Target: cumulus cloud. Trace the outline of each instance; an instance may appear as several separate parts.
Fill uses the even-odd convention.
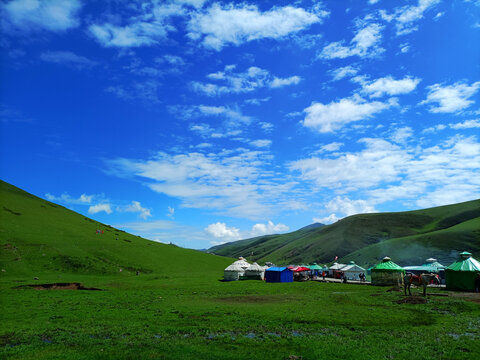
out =
[[[290,6],[276,7],[264,12],[260,11],[256,5],[249,5],[244,3],[235,5],[234,4],[222,5],[214,3],[210,8],[194,14],[188,24],[189,37],[194,40],[200,40],[204,47],[218,51],[227,45],[240,45],[246,42],[267,38],[280,39],[310,27],[313,23],[318,23],[329,14],[324,11],[309,12],[303,9]]]
[[[108,214],[110,214],[113,212],[111,208],[110,204],[106,203],[101,203],[103,204],[98,204],[90,206],[88,210],[88,213],[91,214],[96,214],[100,212],[104,212]]]
[[[14,0],[0,5],[6,21],[8,21],[8,26],[3,26],[3,30],[8,31],[16,30],[30,33],[39,30],[45,30],[55,32],[61,32],[79,26],[80,22],[77,16],[82,6],[81,2],[77,0]]]
[[[369,97],[374,98],[380,97],[386,95],[395,95],[406,94],[412,92],[417,86],[422,79],[417,78],[407,77],[397,80],[389,76],[386,77],[381,78],[371,81],[367,81],[361,78],[358,79],[362,86],[361,92],[368,95]]]
[[[84,205],[89,204],[94,200],[92,199],[96,198],[100,196],[94,195],[81,194],[79,198],[74,198],[70,195],[67,193],[63,193],[62,195],[58,196],[53,195],[49,193],[45,193],[45,198],[50,201],[65,204],[71,204]]]
[[[397,36],[402,35],[408,34],[414,31],[418,30],[417,22],[423,18],[425,12],[432,8],[436,5],[440,3],[440,0],[419,0],[417,5],[408,5],[401,7],[395,9],[394,13],[389,15],[383,12],[383,18],[388,21],[395,20],[396,32]]]
[[[218,83],[199,82],[197,81],[191,83],[192,90],[211,96],[217,96],[232,93],[247,93],[263,87],[278,88],[285,86],[298,84],[302,79],[298,76],[293,76],[286,78],[280,78],[272,75],[266,70],[253,66],[249,68],[244,72],[234,72],[236,65],[227,65],[224,70],[209,74],[207,78]]]
[[[133,201],[128,205],[121,209],[122,211],[129,212],[138,213],[140,218],[146,219],[151,216],[152,216],[150,210],[141,206],[141,203],[137,201]]]
[[[355,76],[358,72],[358,68],[348,65],[350,66],[341,67],[330,71],[330,75],[331,75],[334,81],[337,81],[347,77]]]
[[[305,126],[321,133],[333,132],[340,129],[347,124],[351,122],[367,119],[384,110],[396,105],[396,100],[392,98],[387,102],[381,102],[377,101],[369,102],[358,96],[350,98],[345,98],[338,101],[334,101],[328,104],[314,103],[303,110],[307,114],[302,123]]]
[[[250,142],[251,145],[258,148],[270,147],[272,143],[272,141],[267,139],[258,139],[260,140],[255,140]]]
[[[255,224],[252,228],[250,234],[251,237],[278,233],[285,232],[289,230],[289,228],[287,225],[279,223],[275,225],[272,221],[268,221],[266,224],[260,223]]]
[[[298,171],[301,179],[312,183],[313,191],[321,192],[325,189],[340,194],[354,193],[364,198],[369,206],[373,207],[379,204],[400,199],[405,202],[409,201],[420,207],[435,206],[474,199],[480,197],[480,179],[476,175],[480,170],[480,144],[475,137],[466,137],[456,136],[433,146],[424,148],[417,146],[408,147],[403,144],[394,144],[383,139],[361,139],[366,148],[357,152],[345,152],[333,157],[312,157],[292,162],[288,165],[292,171]]]
[[[341,59],[353,56],[366,57],[374,57],[379,55],[386,50],[379,46],[382,38],[381,32],[383,28],[381,25],[374,23],[373,24],[369,24],[358,30],[354,37],[350,42],[350,45],[344,45],[344,41],[337,42],[333,42],[325,46],[318,56],[319,58],[328,59],[341,58]]]
[[[409,127],[404,127],[396,129],[390,137],[391,140],[396,143],[401,144],[405,143],[405,141],[413,136],[413,129]]]
[[[231,227],[230,228],[224,223],[218,222],[213,224],[208,225],[204,230],[213,237],[222,239],[225,242],[237,240],[241,239],[240,232],[239,228]]]
[[[98,63],[87,58],[83,56],[81,56],[69,51],[47,51],[40,54],[40,59],[46,62],[61,64],[79,69],[90,68],[98,64]]]
[[[191,153],[176,155],[171,155],[164,153],[158,153],[155,157],[145,160],[133,160],[120,158],[107,161],[107,172],[121,177],[135,177],[144,180],[152,190],[180,199],[183,207],[210,209],[220,214],[254,219],[263,218],[275,212],[277,208],[288,209],[292,206],[288,201],[288,193],[294,184],[287,180],[280,182],[276,180],[275,175],[269,168],[271,161],[271,156],[268,152],[243,149],[238,149],[216,154]]]
[[[466,82],[458,82],[452,85],[443,86],[442,84],[435,84],[428,87],[429,91],[425,100],[419,104],[437,104],[430,107],[429,111],[433,113],[447,113],[458,112],[470,106],[474,101],[469,99],[480,89],[480,81],[468,85]]]
[[[457,130],[464,129],[480,128],[480,120],[478,119],[473,119],[471,120],[466,120],[462,122],[453,124],[449,124],[450,127]]]

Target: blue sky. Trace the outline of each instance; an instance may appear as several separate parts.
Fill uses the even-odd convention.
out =
[[[13,0],[1,2],[1,38],[0,163],[1,178],[34,194],[111,225],[151,239],[192,248],[206,248],[216,244],[264,234],[292,231],[316,221],[328,224],[355,213],[414,210],[480,198],[480,0],[424,0],[402,1],[370,0],[225,2],[197,0],[146,1]]]

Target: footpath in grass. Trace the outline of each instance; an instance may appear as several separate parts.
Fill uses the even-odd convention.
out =
[[[86,276],[62,275],[62,281],[75,280],[85,286],[103,289],[102,291],[80,290],[36,290],[32,288],[15,288],[26,284],[25,279],[3,280],[1,284],[1,357],[12,359],[150,359],[244,359],[249,358],[282,359],[471,359],[480,357],[480,303],[473,293],[463,299],[443,290],[428,290],[450,296],[428,296],[426,301],[399,301],[405,298],[402,293],[381,287],[311,282],[283,284],[269,284],[258,281],[245,281],[225,283],[212,278],[198,279],[187,278],[163,279],[151,274],[141,276],[100,278]],[[53,278],[46,278],[46,282],[55,282]],[[414,295],[420,295],[418,288]]]

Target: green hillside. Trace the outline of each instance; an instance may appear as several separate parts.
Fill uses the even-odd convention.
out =
[[[341,262],[353,260],[360,264],[367,265],[376,263],[380,259],[387,255],[402,265],[422,263],[428,257],[435,257],[443,263],[448,264],[454,261],[458,252],[465,250],[472,252],[476,256],[480,255],[480,199],[457,204],[421,210],[396,213],[365,214],[350,216],[331,225],[321,227],[305,228],[286,234],[266,236],[243,240],[213,247],[208,252],[226,256],[244,256],[259,262],[270,261],[280,264],[317,262],[322,263],[332,262],[335,256],[339,256]]]
[[[229,259],[147,240],[98,222],[60,206],[32,195],[1,180],[0,185],[0,256],[1,278],[12,277],[21,278],[27,276],[31,281],[32,276],[43,278],[57,275],[65,278],[68,274],[123,277],[131,275],[138,271],[143,274],[159,274],[167,279],[174,273],[176,277],[187,277],[190,273],[183,267],[187,264],[195,264],[195,271],[204,276],[215,276],[232,261]],[[103,234],[96,234],[97,230],[103,230]]]

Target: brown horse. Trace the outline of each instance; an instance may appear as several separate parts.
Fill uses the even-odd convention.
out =
[[[404,292],[407,296],[407,288],[410,296],[412,295],[410,289],[412,284],[418,287],[423,285],[423,296],[426,296],[426,289],[427,285],[433,282],[440,285],[440,280],[438,275],[433,273],[423,274],[419,275],[415,275],[411,273],[407,273],[404,277]]]

